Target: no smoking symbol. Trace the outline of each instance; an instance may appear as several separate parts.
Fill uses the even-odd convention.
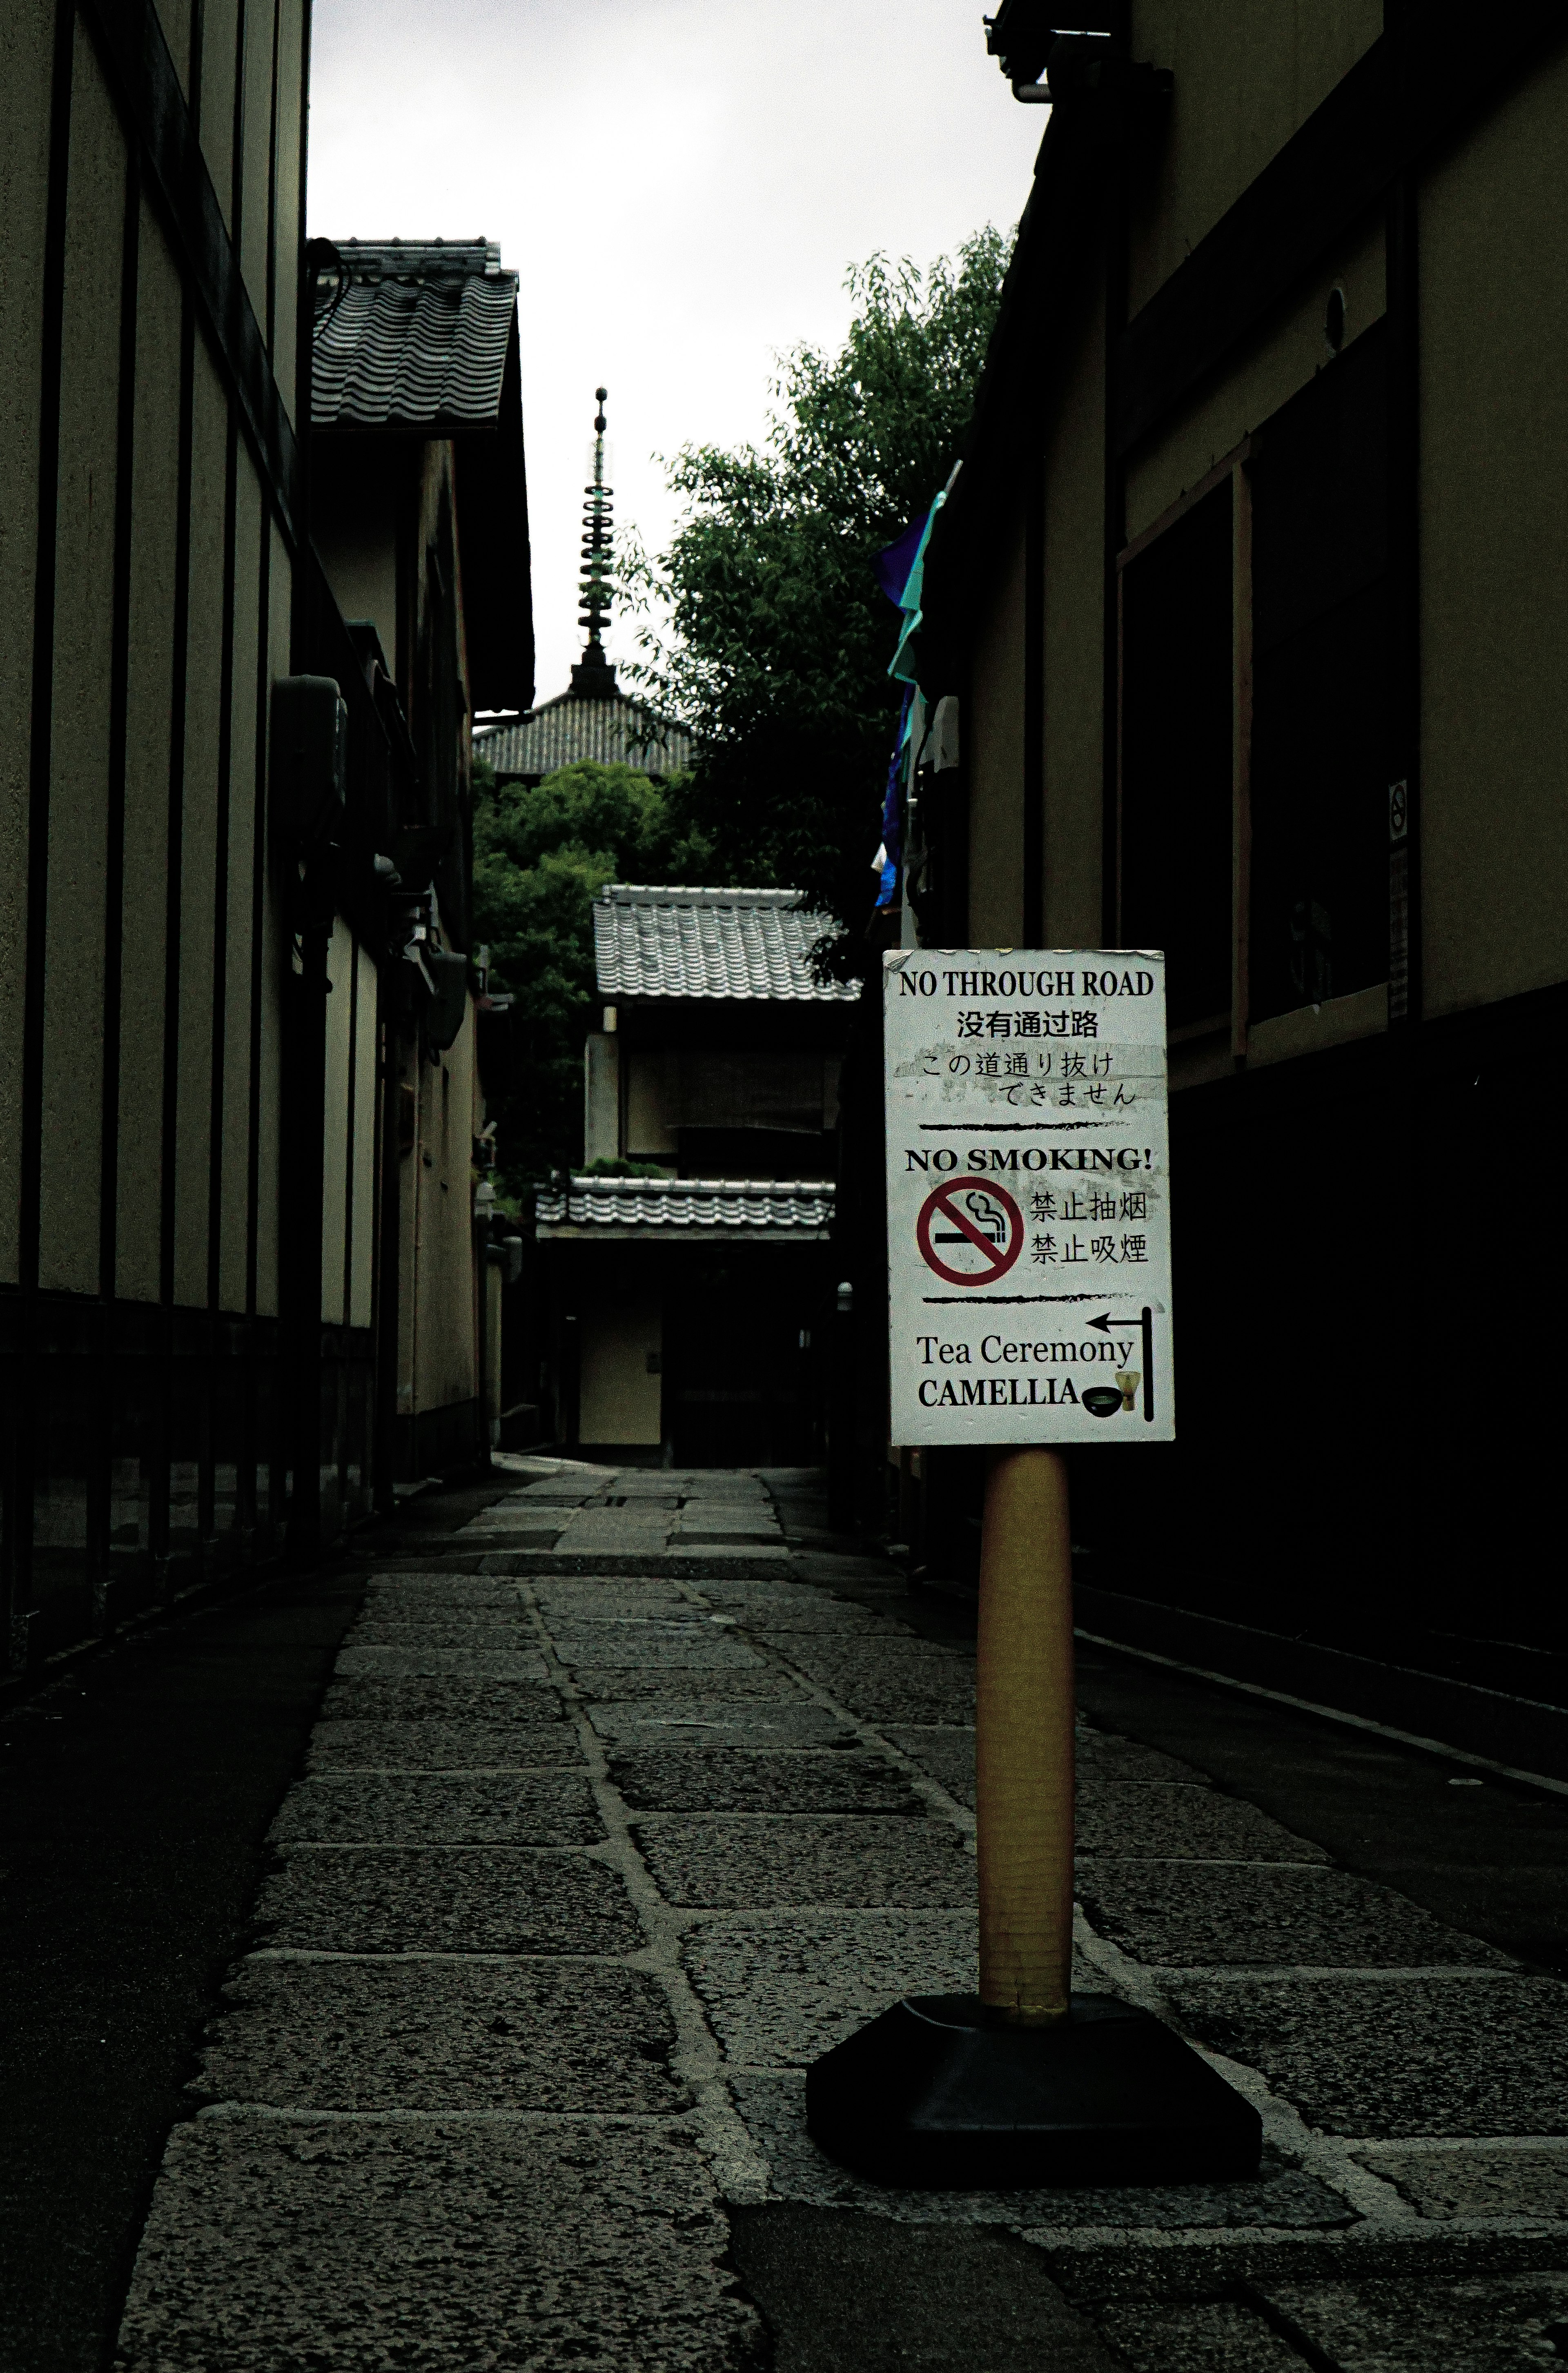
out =
[[[920,1210],[915,1229],[921,1257],[937,1275],[951,1284],[967,1288],[986,1286],[1006,1275],[1020,1256],[1024,1240],[1024,1221],[1018,1206],[1007,1193],[978,1176],[960,1176],[946,1181],[928,1197]],[[954,1267],[948,1247],[967,1265]]]

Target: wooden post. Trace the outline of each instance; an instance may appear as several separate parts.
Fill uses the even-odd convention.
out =
[[[979,1991],[981,2002],[1013,2024],[1042,2027],[1065,2018],[1070,2007],[1072,1939],[1074,1808],[1072,1597],[1068,1479],[1065,1459],[1056,1451],[1032,1446],[991,1452],[985,1491],[979,1587],[977,1717],[977,1794],[979,1900]]]

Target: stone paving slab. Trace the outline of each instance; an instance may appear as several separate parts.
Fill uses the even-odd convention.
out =
[[[340,1678],[367,1677],[409,1678],[444,1677],[492,1680],[544,1681],[548,1672],[538,1651],[408,1645],[347,1645],[339,1653],[336,1673]]]
[[[1293,1836],[1248,1803],[1203,1787],[1158,1782],[1118,1783],[1091,1774],[1081,1779],[1077,1800],[1077,1841],[1080,1853],[1137,1858],[1145,1856],[1327,1864],[1330,1859],[1321,1848]]]
[[[1170,1995],[1185,2026],[1199,2040],[1256,2066],[1312,2123],[1332,2133],[1370,2136],[1568,2133],[1568,1989],[1554,1979],[1479,1973],[1473,1977],[1411,1981],[1324,1978],[1246,1981],[1176,1981]]]
[[[741,1582],[717,1576],[703,1585],[703,1595],[716,1606],[733,1613],[746,1629],[766,1629],[770,1634],[803,1631],[895,1638],[912,1636],[905,1626],[855,1602],[837,1599],[800,1584]]]
[[[690,1622],[701,1619],[704,1611],[694,1607],[676,1583],[585,1576],[553,1579],[537,1584],[533,1594],[548,1621],[636,1619],[661,1615],[681,1616]]]
[[[209,2098],[292,2110],[360,2113],[392,2110],[667,2114],[688,2107],[689,2096],[669,2068],[676,2034],[662,1987],[647,1972],[586,1963],[513,1959],[274,1958],[250,1958],[225,1988],[223,2012],[203,2055],[196,2088]]]
[[[463,1574],[410,1569],[405,1572],[371,1572],[366,1583],[366,1608],[389,1613],[431,1609],[472,1609],[481,1613],[500,1609],[515,1612],[521,1608],[521,1596],[516,1584]]]
[[[347,1844],[386,1842],[408,1845],[519,1844],[561,1846],[601,1843],[604,1835],[587,1773],[557,1771],[532,1773],[456,1774],[386,1772],[314,1776],[297,1783],[285,1799],[271,1833],[274,1842]],[[404,1725],[417,1736],[419,1725]]]
[[[560,1719],[559,1696],[546,1681],[542,1662],[537,1679],[518,1681],[450,1674],[409,1676],[377,1673],[333,1678],[323,1702],[322,1722],[503,1724],[532,1727]]]
[[[525,1610],[516,1605],[510,1609],[452,1611],[433,1607],[387,1613],[377,1607],[366,1609],[355,1624],[346,1646],[356,1652],[370,1646],[428,1649],[497,1650],[538,1654],[536,1640]]]
[[[474,1771],[581,1765],[582,1749],[575,1726],[567,1721],[528,1724],[323,1720],[317,1724],[310,1745],[308,1767],[312,1772],[334,1771]]]
[[[1174,1968],[1305,1966],[1334,1969],[1466,1965],[1506,1969],[1506,1958],[1482,1943],[1450,1930],[1393,1891],[1337,1870],[1213,1863],[1176,1865],[1098,1857],[1080,1864],[1078,1895],[1094,1927],[1146,1964]]]
[[[551,1628],[552,1643],[562,1663],[569,1667],[581,1666],[602,1670],[621,1665],[641,1670],[726,1672],[759,1668],[764,1661],[746,1643],[706,1623],[662,1627],[648,1623],[587,1626],[575,1621],[570,1627]]]
[[[613,1954],[638,1950],[645,1941],[640,1923],[616,1873],[587,1855],[511,1848],[294,1848],[260,1890],[256,1917],[268,1946],[356,1953],[412,1951]]]
[[[554,2127],[507,2121],[322,2123],[224,2115],[175,2128],[129,2291],[116,2373],[748,2373],[762,2363],[760,2324],[723,2265],[729,2238],[707,2168],[689,2137],[644,2125]]]
[[[660,1697],[653,1699],[593,1703],[588,1710],[592,1727],[603,1736],[628,1747],[696,1749],[834,1747],[839,1749],[856,1745],[856,1734],[829,1710],[803,1699],[770,1697],[725,1701],[711,1697]]]
[[[526,1549],[486,1549],[462,1561],[482,1575],[528,1577],[568,1574],[662,1577],[701,1583],[704,1575],[714,1572],[766,1578],[789,1568],[791,1555],[785,1548],[775,1550],[709,1549],[690,1547],[679,1551],[651,1549],[638,1552],[574,1550],[565,1539],[559,1548],[548,1550]]]
[[[1113,2304],[1102,2309],[1094,2319],[1103,2336],[1110,2342],[1131,2373],[1302,2373],[1307,2362],[1251,2307],[1235,2299],[1192,2300],[1173,2304],[1136,2302]]]
[[[1555,2336],[1568,2331],[1568,2273],[1529,2274],[1454,2282],[1428,2275],[1399,2281],[1306,2284],[1260,2282],[1258,2288],[1291,2328],[1343,2373],[1523,2373],[1524,2367],[1562,2362]]]
[[[1164,1855],[1218,1854],[1243,1859],[1325,1861],[1321,1849],[1293,1837],[1243,1800],[1221,1797],[1174,1759],[1120,1740],[1085,1740],[1078,1739],[1078,1843],[1081,1851]],[[974,1727],[888,1725],[884,1735],[960,1803],[973,1809],[976,1802]]]
[[[883,2185],[852,2175],[822,2152],[806,2132],[804,2070],[774,2073],[739,2072],[730,2079],[738,2111],[768,2166],[772,2192],[779,2198],[857,2208],[905,2221],[922,2223],[981,2221],[1015,2226],[1237,2228],[1262,2226],[1315,2229],[1341,2227],[1354,2222],[1355,2213],[1342,2197],[1273,2150],[1267,2150],[1256,2180],[1175,2186],[1074,2187],[989,2192],[918,2191]]]
[[[571,1677],[575,1689],[586,1699],[620,1702],[669,1701],[673,1703],[701,1701],[784,1701],[794,1706],[805,1702],[798,1686],[789,1674],[755,1657],[746,1667],[671,1666],[653,1671],[625,1665],[575,1666]]]
[[[694,1813],[708,1812],[920,1814],[926,1809],[902,1775],[878,1757],[840,1751],[743,1753],[673,1748],[642,1750],[612,1758],[610,1776],[627,1805],[634,1809]]]
[[[973,1810],[976,1803],[975,1756],[975,1732],[973,1726],[925,1727],[888,1726],[883,1734],[959,1803]]]
[[[1354,2155],[1370,2171],[1394,2184],[1408,2202],[1426,2218],[1513,2216],[1568,2220],[1568,2142],[1556,2147],[1497,2145],[1489,2148],[1484,2143],[1405,2151],[1396,2146]],[[1563,2105],[1562,2124],[1568,2127],[1568,2104]]]
[[[794,1664],[860,1716],[873,1723],[971,1724],[974,1719],[975,1688],[973,1659],[927,1641],[886,1638],[842,1642],[792,1636],[784,1651]]]
[[[934,1822],[890,1817],[789,1819],[731,1816],[638,1821],[635,1831],[643,1854],[665,1900],[681,1907],[743,1910],[776,1907],[941,1908],[972,1906],[976,1897],[976,1865],[958,1833]]]
[[[821,1913],[771,1919],[744,1917],[693,1923],[683,1942],[682,1960],[729,2060],[760,2068],[802,2067],[907,1993],[973,1992],[977,1981],[975,1923],[972,1912],[894,1911],[878,1914]]]

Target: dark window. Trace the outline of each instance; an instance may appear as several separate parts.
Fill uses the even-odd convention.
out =
[[[1251,768],[1252,824],[1250,1013],[1261,1019],[1377,983],[1387,976],[1387,755],[1385,574],[1387,546],[1383,338],[1376,328],[1361,336],[1258,432],[1252,466],[1254,683]]]
[[[1168,1016],[1172,1026],[1228,1013],[1231,1001],[1233,744],[1233,496],[1228,479],[1126,566],[1122,573],[1121,936],[1125,944],[1164,949],[1167,953]]]

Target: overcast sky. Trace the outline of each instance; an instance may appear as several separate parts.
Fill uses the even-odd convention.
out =
[[[309,226],[313,236],[491,238],[519,274],[540,700],[564,689],[582,639],[576,624],[579,517],[596,384],[608,384],[617,512],[657,550],[676,516],[654,456],[696,439],[733,444],[762,435],[774,356],[802,339],[836,345],[848,324],[845,268],[879,249],[926,263],[988,221],[1011,228],[1025,203],[1044,116],[1015,103],[986,48],[977,0],[315,0]],[[626,654],[631,637],[613,625],[608,649]]]

